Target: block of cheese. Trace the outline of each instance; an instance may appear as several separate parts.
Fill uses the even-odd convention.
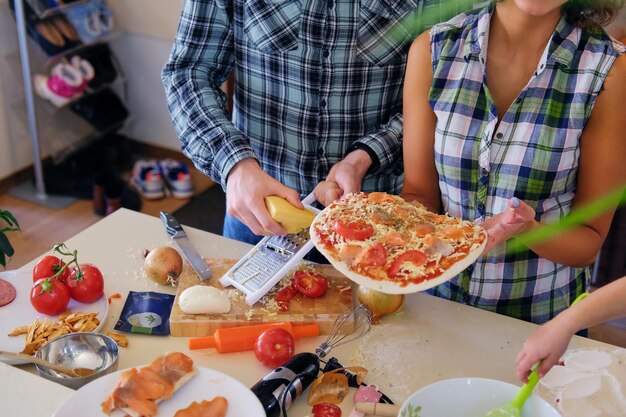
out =
[[[267,209],[274,220],[282,225],[286,229],[289,234],[297,233],[304,229],[308,228],[311,224],[315,217],[315,214],[311,211],[307,209],[299,209],[295,207],[282,197],[276,196],[267,196],[265,199]]]

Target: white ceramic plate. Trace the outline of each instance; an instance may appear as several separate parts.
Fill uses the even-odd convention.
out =
[[[172,416],[179,410],[187,407],[194,401],[210,400],[217,396],[221,396],[227,399],[228,403],[227,417],[252,417],[265,415],[262,405],[252,391],[236,379],[217,371],[208,368],[196,367],[198,373],[169,399],[158,403],[158,416]],[[56,410],[53,417],[81,417],[88,416],[93,417],[106,415],[101,411],[101,404],[113,389],[121,377],[122,370],[108,374],[85,385],[74,393]]]
[[[515,397],[521,387],[497,380],[478,378],[458,378],[445,380],[429,385],[412,394],[403,404],[398,417],[482,417],[492,409],[506,405]],[[532,394],[526,402],[523,411],[523,416],[542,417],[561,417],[560,413],[547,402],[536,394]],[[418,411],[410,411],[418,408],[422,408]]]
[[[39,313],[31,306],[29,294],[33,284],[32,275],[32,271],[27,268],[22,268],[17,270],[0,272],[0,278],[12,283],[16,289],[16,298],[10,304],[0,307],[0,350],[11,352],[19,352],[24,349],[25,335],[13,336],[8,336],[9,332],[16,327],[29,325],[37,318],[42,321],[48,318],[56,321],[57,316],[49,316]],[[99,326],[93,331],[97,332],[103,326],[107,316],[108,310],[108,302],[106,297],[103,296],[92,304],[84,304],[71,299],[68,308],[75,312],[98,312]],[[0,361],[11,364],[16,364],[27,363],[23,361],[0,358]]]

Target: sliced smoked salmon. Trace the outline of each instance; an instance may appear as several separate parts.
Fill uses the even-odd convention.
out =
[[[176,390],[191,378],[197,372],[193,367],[193,361],[187,356],[179,352],[173,352],[160,356],[148,365],[139,369],[133,368],[123,372],[120,380],[114,389],[101,405],[103,412],[108,415],[115,410],[120,410],[133,417],[152,417],[158,413],[157,402],[170,398]]]
[[[205,400],[199,403],[194,401],[187,408],[177,411],[174,417],[224,417],[226,414],[228,405],[228,401],[223,397],[216,397],[209,401]]]

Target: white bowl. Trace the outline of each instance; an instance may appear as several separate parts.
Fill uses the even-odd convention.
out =
[[[492,409],[503,406],[511,401],[521,388],[512,384],[496,380],[477,378],[458,378],[440,381],[422,388],[410,396],[401,407],[398,417],[482,417]],[[523,417],[562,417],[560,413],[538,395],[532,394],[526,402],[523,411]],[[418,407],[421,407],[421,411],[410,413]]]

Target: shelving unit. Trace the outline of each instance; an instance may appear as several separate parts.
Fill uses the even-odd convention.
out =
[[[33,162],[35,177],[34,189],[31,189],[30,183],[13,189],[11,193],[17,193],[16,196],[41,204],[51,207],[60,208],[65,207],[76,199],[64,196],[59,198],[51,196],[46,193],[41,156],[37,119],[34,101],[34,97],[27,37],[24,5],[21,0],[15,1],[15,10],[18,39],[22,69],[22,75],[24,84],[29,133],[32,145]]]
[[[9,191],[10,195],[41,205],[53,208],[62,208],[75,201],[76,197],[57,195],[50,195],[46,191],[41,153],[40,130],[38,124],[38,109],[56,113],[89,95],[108,88],[115,89],[116,84],[122,92],[122,102],[128,102],[128,95],[125,77],[119,64],[111,52],[111,58],[117,74],[114,81],[73,100],[61,109],[55,107],[46,100],[41,100],[42,105],[36,105],[32,78],[33,74],[30,58],[27,31],[25,7],[22,0],[15,0],[14,3],[19,49],[18,51],[22,69],[22,76],[24,84],[24,104],[26,109],[28,132],[32,147],[33,165],[35,174],[34,185],[29,181]],[[125,120],[100,130],[83,135],[81,139],[65,147],[61,152],[53,152],[52,159],[55,164],[60,163],[83,147],[104,136],[121,128]],[[49,69],[68,56],[76,55],[90,47],[105,43],[117,34],[112,32],[91,43],[84,43],[74,48],[65,50],[57,55],[49,56],[45,61],[45,68]],[[90,3],[87,1],[77,1],[50,9],[41,10],[38,6],[42,3],[27,0],[30,6],[39,18],[43,19],[64,13],[67,8],[81,4]]]

